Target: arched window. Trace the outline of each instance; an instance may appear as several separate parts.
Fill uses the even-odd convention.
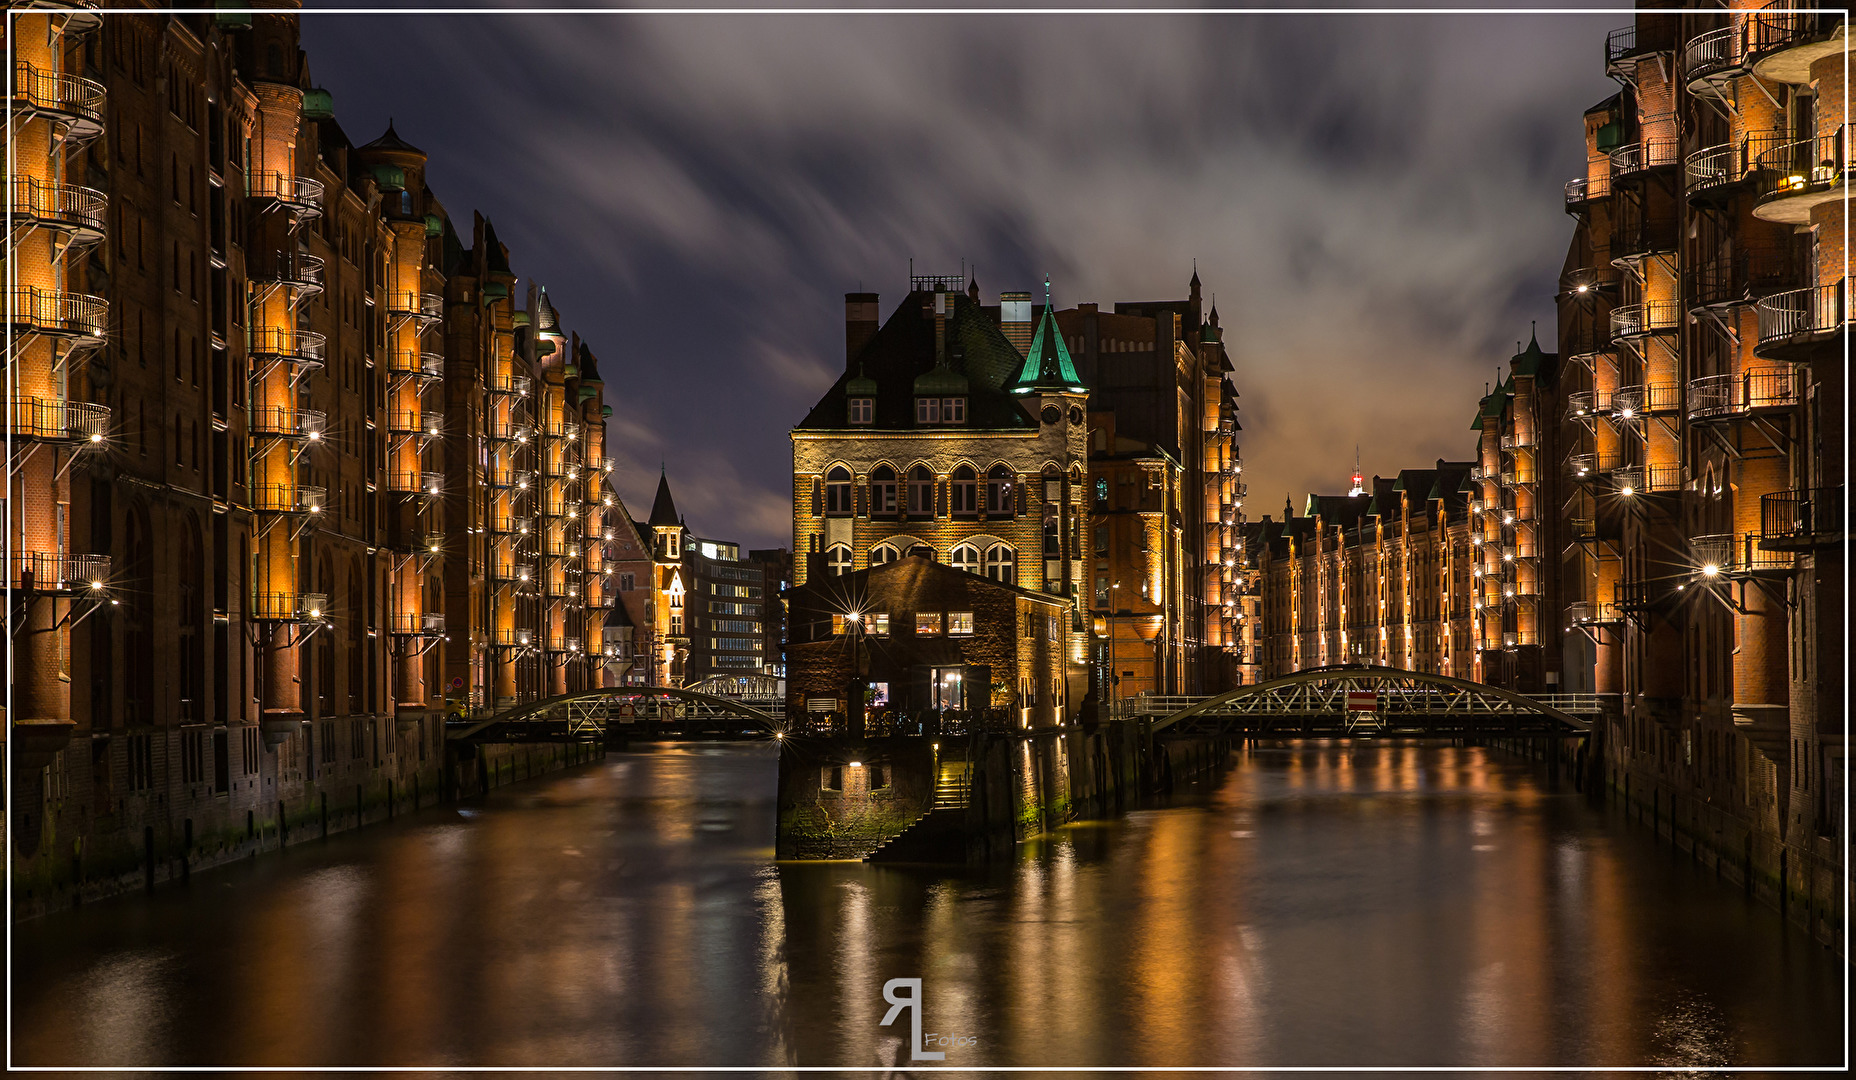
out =
[[[1016,584],[1015,563],[1015,550],[1009,546],[1004,544],[996,544],[989,548],[985,555],[985,575],[990,579],[1006,584]]]
[[[969,544],[960,544],[954,548],[951,554],[951,565],[956,569],[975,574],[980,574],[981,561],[978,549]]]
[[[951,512],[955,517],[976,515],[978,511],[978,482],[976,472],[969,466],[962,465],[953,472],[951,488]]]
[[[874,567],[897,561],[900,556],[898,550],[892,545],[885,543],[872,548],[869,554],[869,564]]]
[[[850,571],[852,564],[852,555],[851,550],[847,545],[838,544],[830,547],[826,553],[826,564],[829,575],[834,577],[842,576]]]
[[[918,465],[909,470],[908,483],[908,514],[914,517],[934,517],[934,475],[926,466]]]
[[[897,509],[897,477],[895,471],[887,465],[881,465],[872,471],[870,479],[870,512],[871,516],[882,515],[893,515]]]
[[[986,512],[989,516],[1000,517],[1009,517],[1012,513],[1013,484],[1011,470],[1002,464],[994,466],[989,472],[986,487]]]
[[[848,516],[852,514],[852,477],[848,470],[841,466],[836,466],[829,471],[826,478],[826,512],[828,516]]]

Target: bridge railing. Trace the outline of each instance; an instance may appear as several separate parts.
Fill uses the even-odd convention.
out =
[[[1374,709],[1355,710],[1363,713],[1429,711],[1452,712],[1473,708],[1486,709],[1490,703],[1484,699],[1471,703],[1462,691],[1431,687],[1413,689],[1382,687],[1375,691]],[[1166,716],[1197,706],[1211,699],[1211,695],[1193,696],[1139,694],[1115,702],[1117,717]],[[1620,699],[1618,694],[1576,693],[1526,695],[1528,699],[1545,707],[1576,715],[1593,715],[1618,708]],[[1270,699],[1254,699],[1231,703],[1219,711],[1272,711]],[[1322,707],[1344,712],[1346,703],[1337,701]],[[1305,707],[1318,703],[1302,697],[1295,703]],[[1510,704],[1506,708],[1513,709],[1524,707]]]

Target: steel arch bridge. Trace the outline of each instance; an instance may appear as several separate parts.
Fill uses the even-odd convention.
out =
[[[1588,734],[1610,695],[1566,694],[1529,697],[1508,690],[1448,676],[1378,666],[1347,666],[1311,669],[1207,698],[1151,697],[1134,700],[1132,713],[1149,718],[1154,734],[1239,735],[1294,737],[1448,737],[1568,736]]]
[[[447,739],[466,742],[535,742],[604,741],[609,731],[647,737],[765,738],[783,732],[783,703],[723,697],[685,688],[630,686],[591,690],[532,702],[487,718],[452,723]]]

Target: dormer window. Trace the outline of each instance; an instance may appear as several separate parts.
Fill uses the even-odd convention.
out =
[[[848,420],[851,425],[868,425],[873,423],[874,399],[870,397],[850,397],[848,401]]]
[[[917,397],[917,425],[964,424],[967,401],[965,397]]]

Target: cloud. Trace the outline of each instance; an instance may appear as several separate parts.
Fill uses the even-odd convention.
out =
[[[1470,415],[1485,383],[1535,318],[1551,350],[1552,294],[1570,234],[1559,185],[1581,169],[1580,112],[1612,92],[1599,59],[1603,32],[1624,16],[591,16],[305,17],[305,40],[315,70],[362,141],[393,112],[400,133],[432,154],[430,176],[455,217],[475,207],[494,219],[519,272],[548,283],[566,322],[599,352],[614,413],[612,447],[639,474],[619,480],[628,500],[649,496],[658,458],[669,460],[680,503],[699,532],[765,546],[790,542],[787,433],[842,364],[841,293],[864,287],[897,302],[910,258],[922,273],[976,264],[984,291],[1029,287],[1049,271],[1060,303],[1182,296],[1193,259],[1218,304],[1235,364],[1252,512],[1277,509],[1276,492],[1332,491],[1343,483],[1357,442],[1370,473],[1468,453]]]

